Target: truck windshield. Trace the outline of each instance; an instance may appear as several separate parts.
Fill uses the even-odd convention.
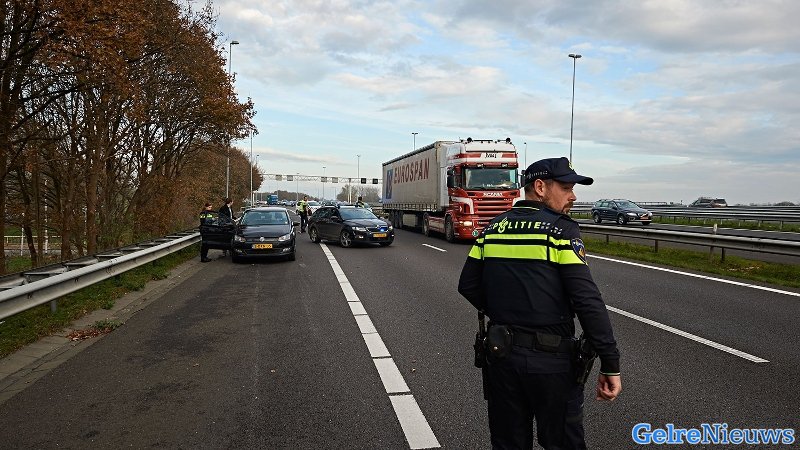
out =
[[[515,168],[467,168],[465,171],[465,189],[490,189],[505,190],[518,188],[517,177],[517,172]]]

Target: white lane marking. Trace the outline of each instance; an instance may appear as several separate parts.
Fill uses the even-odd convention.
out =
[[[366,311],[363,306],[364,305],[360,302],[348,302],[349,307],[350,306],[352,314],[355,316],[362,315],[367,315]]]
[[[369,351],[372,358],[376,358],[389,357],[391,356],[388,351],[379,334],[377,333],[366,333],[362,334]]]
[[[786,295],[800,297],[800,293],[751,284],[729,280],[703,275],[696,274],[658,267],[648,265],[644,264],[593,255],[586,255],[592,258],[625,264],[650,269],[708,280],[744,287],[767,291]]]
[[[405,434],[414,438],[409,438],[409,444],[411,449],[417,449],[438,448],[440,445],[430,429],[424,416],[416,401],[412,395],[396,395],[390,397],[391,402]]]
[[[673,333],[681,336],[748,360],[757,363],[765,363],[770,361],[692,334],[658,322],[606,305],[609,310],[625,316]],[[669,269],[604,257],[592,255],[587,255],[593,258],[631,265],[639,267],[661,271],[703,279],[763,290],[789,295],[800,296],[800,294],[792,292],[728,280]]]
[[[402,375],[391,357],[385,358],[373,358],[373,361],[379,374],[385,389],[388,394],[399,393],[407,393],[410,391]]]
[[[417,403],[395,363],[358,297],[335,258],[325,244],[320,245],[330,264],[351,309],[377,370],[385,389],[388,394],[399,393],[409,393],[402,395],[390,395],[389,397],[407,441],[411,449],[418,449],[439,448],[440,445]]]
[[[673,333],[700,343],[751,361],[757,363],[765,363],[770,361],[761,358],[709,340],[655,321],[639,316],[617,308],[606,305],[607,309],[614,312],[650,325]]]
[[[374,326],[374,325],[368,315],[357,315],[359,316],[354,316],[360,330],[361,334],[368,333],[376,333],[377,331]]]
[[[445,252],[448,250],[443,249],[427,244],[421,244],[424,246],[431,248],[435,250],[437,250],[441,252]]]

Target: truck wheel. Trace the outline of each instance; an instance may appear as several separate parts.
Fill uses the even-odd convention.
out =
[[[599,213],[595,212],[592,217],[595,223],[599,224],[603,221],[602,220],[600,216]]]
[[[427,213],[423,215],[422,223],[423,233],[426,236],[430,236],[430,232],[428,220],[428,215]]]
[[[309,236],[312,242],[315,243],[319,243],[321,240],[318,233],[316,227],[310,227],[309,230]]]
[[[452,220],[450,216],[447,216],[445,222],[445,237],[448,242],[452,243],[456,242],[456,238],[455,233],[453,226]]]
[[[345,230],[343,230],[340,235],[340,243],[341,247],[346,248],[348,248],[352,246],[353,242],[352,238],[350,235],[350,233]]]
[[[617,221],[616,219],[617,224],[621,225],[625,225],[627,222],[627,218],[622,214],[621,214],[617,216]]]

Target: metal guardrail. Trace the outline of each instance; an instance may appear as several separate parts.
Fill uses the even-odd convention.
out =
[[[581,223],[580,228],[582,233],[631,238],[643,239],[655,241],[656,252],[660,241],[719,248],[723,249],[722,258],[724,259],[724,249],[758,252],[800,257],[800,242],[771,239],[719,235],[704,233],[695,233],[676,231],[596,225]]]
[[[55,302],[58,298],[153,261],[200,241],[200,233],[195,231],[174,234],[148,242],[141,243],[85,258],[31,270],[14,277],[4,277],[0,286],[4,290],[0,291],[0,320],[51,301],[51,309],[55,310]]]
[[[764,222],[779,223],[781,227],[785,223],[800,223],[800,208],[796,207],[741,207],[711,208],[691,208],[683,206],[667,207],[661,206],[659,207],[644,207],[653,213],[653,217],[698,219],[751,221],[760,224]],[[573,213],[590,215],[592,204],[575,204],[571,210]]]

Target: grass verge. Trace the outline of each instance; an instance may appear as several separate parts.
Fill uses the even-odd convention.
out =
[[[129,292],[143,289],[147,282],[166,278],[172,269],[197,256],[200,244],[196,244],[147,264],[63,297],[59,300],[56,312],[51,312],[49,304],[39,306],[8,318],[0,323],[0,358],[4,357],[20,348],[41,338],[62,330],[74,321],[97,309],[111,309],[117,299]],[[118,327],[119,323],[115,321],[105,321],[94,324],[92,328],[102,333]]]
[[[583,235],[583,240],[589,252],[611,256],[616,256],[638,261],[648,262],[691,270],[790,287],[800,287],[800,265],[783,264],[751,260],[733,256],[726,254],[724,262],[718,253],[712,256],[707,252],[695,251],[660,247],[657,253],[652,246],[620,242],[614,242],[606,243],[604,239],[600,239]]]

